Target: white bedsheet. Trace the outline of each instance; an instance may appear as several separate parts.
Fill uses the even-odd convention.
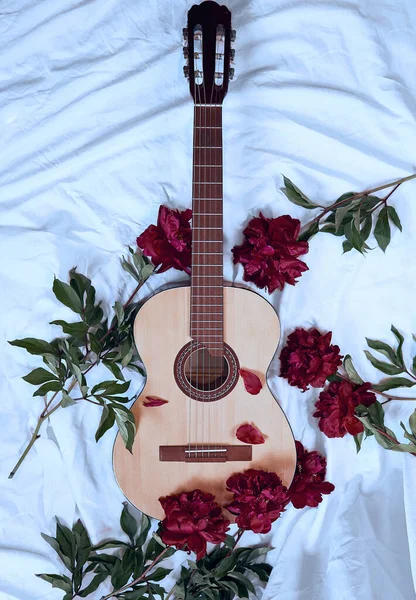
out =
[[[49,320],[70,317],[69,310],[57,304],[51,290],[54,274],[64,280],[73,265],[92,278],[107,308],[117,299],[126,299],[134,284],[120,267],[119,257],[146,226],[155,221],[160,202],[182,208],[190,206],[192,104],[182,72],[182,29],[192,0],[4,0],[0,7],[0,104],[1,142],[0,183],[1,329],[4,349],[1,362],[0,600],[60,599],[63,593],[33,576],[40,572],[59,572],[63,565],[39,535],[54,532],[54,514],[70,525],[80,515],[95,541],[119,533],[118,522],[123,497],[113,477],[111,462],[113,432],[96,445],[93,437],[100,416],[94,406],[77,406],[56,412],[15,479],[6,478],[34,427],[43,402],[30,396],[34,390],[20,378],[40,362],[4,341],[27,336],[49,339],[59,331]],[[412,0],[229,0],[236,32],[236,76],[224,104],[226,277],[241,283],[242,270],[232,266],[230,252],[248,218],[262,210],[267,217],[285,213],[307,219],[308,211],[290,204],[278,190],[283,172],[314,199],[327,204],[343,192],[381,184],[413,172],[416,165],[416,46],[416,3]],[[275,549],[269,557],[275,567],[262,600],[413,600],[416,596],[416,459],[385,451],[369,439],[357,457],[352,439],[324,439],[311,415],[318,391],[302,394],[277,377],[277,364],[271,382],[298,440],[328,456],[328,478],[337,489],[318,509],[288,510],[267,538]],[[379,376],[363,355],[366,336],[391,341],[390,323],[408,334],[404,352],[408,360],[416,351],[409,334],[415,331],[416,183],[402,185],[392,199],[402,220],[404,232],[395,231],[385,256],[378,248],[364,257],[352,252],[343,256],[339,239],[323,235],[313,239],[306,260],[310,269],[296,285],[271,298],[280,314],[284,337],[296,326],[315,326],[334,332],[334,340],[369,380]],[[389,424],[407,420],[414,403],[392,403],[388,406]],[[168,281],[186,280],[184,274],[172,273],[152,279],[146,294]],[[259,542],[259,536],[247,536],[246,542]],[[139,391],[140,378],[132,386]]]

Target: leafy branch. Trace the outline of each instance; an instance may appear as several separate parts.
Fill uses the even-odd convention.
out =
[[[150,275],[158,272],[147,259],[129,248],[130,262],[122,257],[122,266],[137,282],[136,287],[124,305],[117,301],[114,305],[114,315],[110,323],[104,315],[100,302],[96,303],[96,291],[89,278],[77,272],[75,268],[70,271],[69,284],[55,278],[52,289],[57,299],[79,316],[79,320],[69,323],[63,320],[55,320],[50,323],[59,326],[67,337],[59,337],[49,342],[35,338],[18,339],[8,342],[13,346],[23,348],[32,355],[42,357],[44,366],[35,369],[23,377],[26,382],[37,387],[32,396],[45,396],[45,406],[40,414],[34,431],[23,453],[8,477],[13,477],[39,437],[39,432],[44,422],[58,409],[68,407],[83,401],[103,407],[101,418],[95,437],[97,441],[116,423],[127,448],[131,451],[135,433],[135,423],[133,413],[124,405],[132,399],[124,395],[130,387],[130,381],[126,381],[123,372],[124,367],[144,375],[144,371],[135,347],[132,326],[139,307],[133,300]],[[90,388],[86,377],[93,367],[102,363],[116,379],[104,381]],[[70,395],[76,388],[77,396]]]
[[[391,230],[390,223],[402,231],[400,219],[394,207],[388,204],[389,199],[402,183],[416,178],[416,173],[386,184],[359,193],[349,192],[344,194],[328,207],[313,202],[289,179],[284,176],[284,187],[280,188],[291,202],[310,210],[322,209],[317,216],[312,219],[302,227],[299,238],[300,241],[307,241],[319,232],[325,232],[340,237],[344,237],[343,246],[344,253],[354,249],[363,254],[371,249],[366,242],[372,232],[379,247],[385,251],[391,240]],[[393,188],[386,196],[380,197],[373,195],[377,192],[388,188]]]
[[[269,547],[251,548],[237,547],[243,531],[239,529],[234,536],[227,535],[224,543],[216,545],[212,551],[196,562],[188,559],[186,565],[182,565],[179,578],[168,593],[160,583],[171,573],[172,569],[161,567],[160,563],[177,551],[164,544],[157,533],[149,535],[151,524],[148,517],[142,513],[140,525],[124,504],[120,519],[120,525],[126,539],[109,539],[94,545],[80,520],[70,529],[57,520],[55,538],[45,534],[41,535],[57,553],[65,568],[67,574],[40,574],[36,576],[65,592],[62,600],[72,600],[76,597],[85,598],[97,590],[108,579],[113,589],[100,600],[115,598],[122,600],[155,599],[167,600],[174,595],[177,600],[231,600],[236,596],[240,598],[249,598],[249,594],[256,594],[252,579],[256,578],[261,582],[268,582],[272,568],[268,563],[258,561],[268,553]]]
[[[405,340],[403,336],[393,324],[391,330],[397,341],[396,349],[383,341],[365,338],[370,349],[382,355],[386,360],[382,360],[368,350],[364,351],[367,358],[376,369],[391,377],[385,378],[379,383],[370,385],[370,390],[376,394],[385,398],[383,402],[377,401],[369,406],[358,405],[355,410],[355,416],[364,424],[364,432],[354,436],[357,449],[359,452],[364,437],[374,436],[377,442],[384,448],[395,451],[407,452],[416,456],[416,409],[409,418],[409,432],[401,421],[400,425],[404,431],[404,436],[410,443],[403,443],[398,440],[396,434],[384,424],[385,414],[384,405],[394,400],[401,401],[416,401],[416,397],[406,397],[391,395],[388,390],[400,388],[409,388],[416,385],[416,355],[412,361],[412,368],[406,365],[403,354],[403,344]],[[356,385],[363,385],[364,381],[360,376],[354,366],[350,355],[346,355],[343,362],[343,372],[338,371],[331,379],[336,380],[347,380]],[[416,342],[416,335],[412,337]]]

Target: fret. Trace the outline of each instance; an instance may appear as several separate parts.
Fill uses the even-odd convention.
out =
[[[195,145],[194,148],[199,149],[212,149],[217,148],[215,149],[221,148],[222,150],[222,146],[206,146],[208,145],[201,146]]]
[[[193,274],[192,277],[201,278],[214,278],[223,277],[223,276],[222,272],[221,274],[213,275],[203,275]]]
[[[217,255],[223,255],[223,252],[192,252],[193,255],[210,255],[208,256]]]
[[[196,129],[222,129],[222,127],[218,126],[195,126]]]
[[[223,182],[213,182],[198,181],[193,183],[195,184],[193,185],[223,185]]]

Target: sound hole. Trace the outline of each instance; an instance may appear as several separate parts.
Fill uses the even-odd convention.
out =
[[[186,360],[184,370],[185,376],[190,385],[199,390],[204,391],[212,391],[217,389],[222,386],[228,377],[229,369],[228,363],[224,356],[211,356],[207,349],[202,348],[192,353]]]

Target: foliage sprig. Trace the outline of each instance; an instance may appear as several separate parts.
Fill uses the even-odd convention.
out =
[[[100,302],[96,302],[96,291],[89,278],[77,272],[75,268],[70,271],[69,284],[56,278],[53,283],[53,292],[59,301],[79,316],[79,320],[72,322],[56,319],[50,323],[60,327],[65,337],[58,337],[49,342],[35,338],[18,339],[8,342],[13,346],[22,348],[31,354],[42,358],[44,366],[36,368],[22,378],[27,382],[37,387],[32,396],[45,396],[45,404],[30,440],[18,462],[8,477],[13,477],[38,438],[42,425],[56,410],[74,405],[82,401],[102,407],[101,419],[95,437],[97,441],[116,423],[127,448],[131,451],[135,433],[135,423],[133,413],[125,406],[132,398],[125,395],[130,386],[130,381],[126,380],[123,371],[126,368],[144,375],[143,365],[135,347],[132,326],[140,304],[132,300],[150,276],[157,271],[145,256],[129,248],[130,260],[122,257],[122,266],[137,282],[136,288],[124,304],[116,301],[113,307],[114,313],[110,321],[105,316]],[[87,380],[88,373],[101,362],[115,378],[103,381],[91,387]]]
[[[299,236],[299,241],[307,241],[319,232],[325,232],[343,238],[343,249],[344,253],[354,249],[363,254],[372,248],[366,243],[372,232],[378,245],[384,252],[391,241],[391,224],[402,231],[400,219],[395,208],[387,203],[390,197],[402,183],[416,178],[416,173],[387,184],[357,193],[353,192],[345,193],[330,205],[326,207],[313,202],[287,177],[283,177],[284,185],[281,189],[288,199],[293,203],[309,210],[321,209],[318,215],[304,225]],[[383,198],[373,194],[386,188],[394,188]]]

